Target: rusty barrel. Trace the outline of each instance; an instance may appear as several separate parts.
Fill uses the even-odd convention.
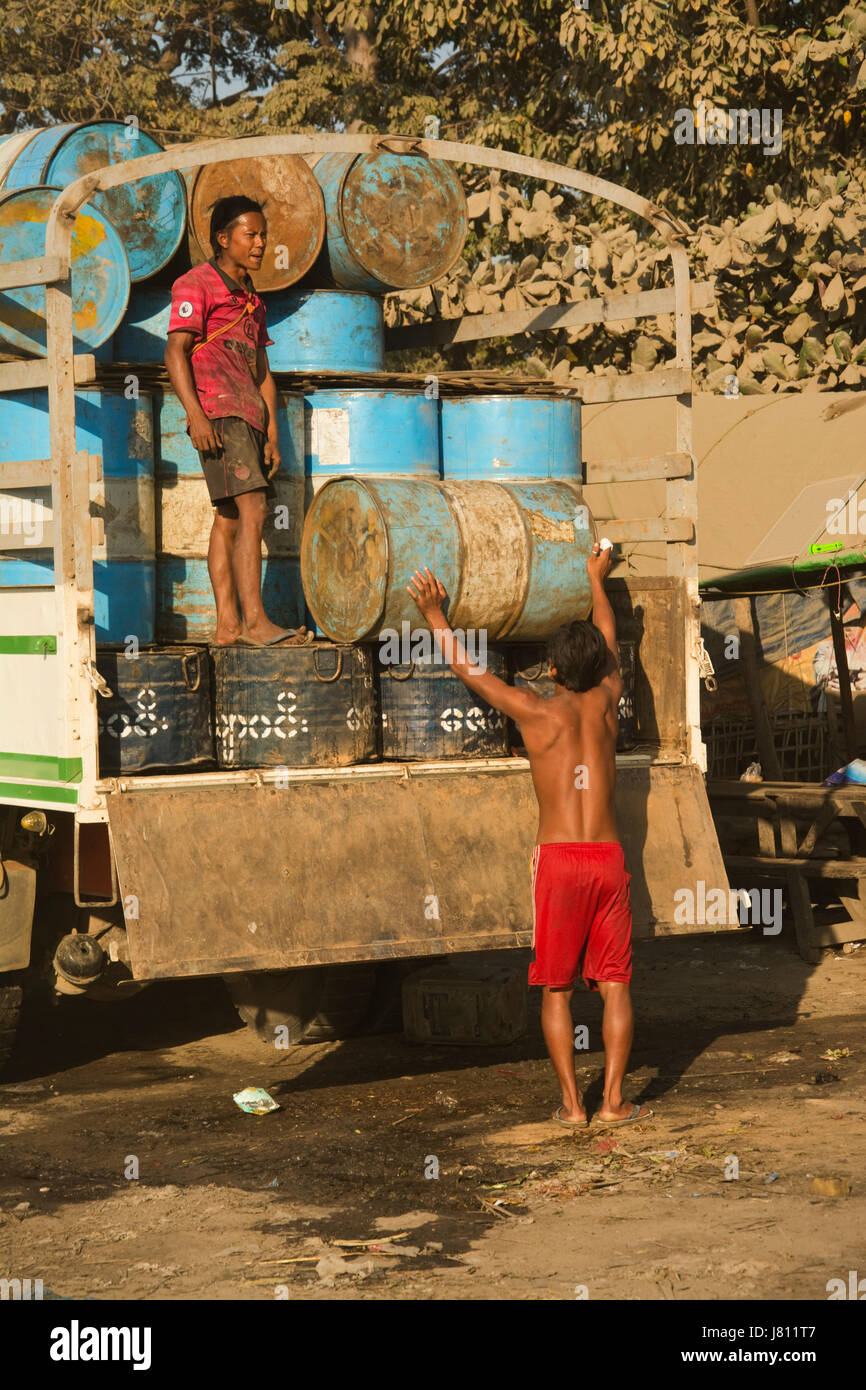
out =
[[[449,595],[448,615],[452,628],[485,632],[489,641],[543,638],[562,622],[588,616],[592,598],[585,564],[595,538],[595,527],[578,483],[564,480],[507,484],[479,481],[469,482],[352,477],[331,480],[317,493],[306,515],[301,550],[301,574],[307,604],[319,628],[336,642],[362,641],[387,631],[401,632],[404,621],[422,629],[424,625],[406,585],[416,569],[435,568]]]
[[[59,189],[103,167],[161,152],[163,147],[133,121],[97,120],[83,123],[58,125],[15,136],[0,146],[0,176],[4,190],[18,190],[46,184]],[[169,261],[180,244],[186,226],[186,196],[182,178],[173,170],[95,193],[89,201],[117,228],[128,258],[130,277],[135,282],[155,274]]]
[[[210,242],[210,220],[214,204],[222,197],[244,195],[262,204],[267,222],[268,240],[262,265],[255,278],[257,290],[263,293],[288,288],[306,274],[318,257],[325,236],[325,211],[322,193],[313,171],[300,156],[281,155],[245,158],[202,166],[190,175],[190,252],[193,263],[199,263],[215,254]]]
[[[129,265],[121,236],[99,205],[88,201],[78,210],[74,221],[71,242],[71,288],[74,350],[84,353],[108,341],[120,322],[128,303],[130,288]],[[42,258],[45,254],[45,234],[49,213],[60,191],[60,187],[31,187],[0,192],[0,264]],[[0,350],[15,355],[46,356],[45,284],[8,287],[0,296]]]
[[[215,612],[207,558],[213,511],[198,455],[186,431],[186,413],[177,396],[167,389],[158,393],[155,400],[157,553],[156,558],[156,628],[158,641],[206,641],[214,630]],[[275,497],[269,500],[264,536],[262,590],[268,615],[275,622],[297,627],[303,620],[303,599],[300,584],[299,554],[304,494],[304,398],[286,393],[279,398],[278,431],[282,467],[274,479]]]
[[[441,402],[442,472],[444,478],[508,480],[531,478],[571,478],[579,481],[582,475],[579,401],[564,397],[548,396],[493,395],[444,397]]]
[[[379,293],[424,287],[447,274],[462,252],[469,227],[465,196],[460,180],[450,165],[422,154],[398,153],[384,148],[370,155],[327,154],[316,162],[314,172],[324,196],[326,218],[325,267],[336,286]]]

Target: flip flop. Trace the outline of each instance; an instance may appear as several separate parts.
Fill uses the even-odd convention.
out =
[[[551,1118],[564,1127],[570,1129],[576,1129],[586,1127],[589,1123],[588,1117],[582,1121],[574,1121],[563,1119],[561,1115],[562,1107],[561,1105]]]
[[[640,1104],[635,1104],[631,1114],[621,1119],[615,1120],[607,1120],[596,1119],[593,1124],[597,1127],[601,1127],[608,1128],[622,1126],[639,1120],[645,1120],[651,1118],[654,1113],[650,1108],[647,1113],[643,1115],[639,1114],[642,1108]]]
[[[258,642],[249,638],[239,637],[232,645],[261,649],[278,646],[299,635],[299,630],[294,629],[284,631],[276,637],[266,642]],[[310,631],[303,635],[302,641],[293,643],[297,647],[310,645],[314,641],[314,636]]]

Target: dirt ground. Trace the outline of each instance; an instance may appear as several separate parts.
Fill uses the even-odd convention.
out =
[[[240,1027],[220,980],[155,985],[121,1007],[67,1000],[30,1030],[17,1061],[0,1083],[0,1275],[37,1278],[60,1297],[107,1299],[597,1299],[827,1299],[827,1280],[866,1273],[866,1020],[866,947],[805,966],[787,935],[774,939],[738,934],[637,944],[634,989],[639,1022],[628,1092],[655,1108],[651,1121],[617,1131],[565,1132],[547,1118],[559,1102],[538,1025],[538,992],[533,992],[528,1036],[512,1046],[476,1048],[417,1047],[395,1034],[279,1052]],[[573,1000],[575,1022],[588,1024],[591,1050],[576,1055],[590,1107],[598,1105],[602,1061],[599,1000],[581,991]],[[282,1108],[262,1118],[241,1113],[231,1095],[248,1085],[265,1087]],[[835,1179],[836,1197],[812,1190],[814,1179]]]

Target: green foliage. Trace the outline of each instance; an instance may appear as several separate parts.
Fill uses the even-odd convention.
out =
[[[582,169],[644,195],[689,225],[692,269],[717,280],[719,312],[698,326],[695,342],[699,377],[713,388],[736,370],[744,390],[797,390],[861,384],[866,371],[866,188],[864,121],[866,102],[866,3],[828,4],[826,0],[757,0],[758,28],[750,26],[745,0],[590,0],[586,11],[570,0],[327,0],[149,0],[136,12],[128,0],[85,0],[73,9],[57,0],[7,0],[0,40],[0,132],[44,123],[134,115],[165,142],[270,129],[424,132],[427,117],[439,117],[441,138],[504,148]],[[662,245],[608,204],[465,169],[472,226],[464,257],[446,281],[417,295],[391,297],[388,310],[391,322],[545,304],[669,282]],[[591,327],[449,351],[447,362],[462,366],[508,366],[566,377],[631,365],[646,370],[671,358],[673,325],[664,320]],[[700,98],[722,109],[781,111],[783,136],[780,153],[765,156],[760,145],[676,143],[677,115]],[[586,271],[575,262],[574,245],[590,250]]]

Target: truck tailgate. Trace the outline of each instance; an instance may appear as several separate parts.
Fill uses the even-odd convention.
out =
[[[129,779],[106,797],[136,979],[152,979],[525,946],[531,944],[530,858],[537,830],[537,810],[527,763],[512,759],[475,766],[436,765],[335,770],[277,787],[255,779],[208,783],[206,774],[187,778]],[[618,768],[617,813],[629,871],[636,938],[709,929],[675,922],[676,890],[689,889],[702,901],[697,885],[727,890],[727,881],[700,771],[694,766],[650,764]]]

